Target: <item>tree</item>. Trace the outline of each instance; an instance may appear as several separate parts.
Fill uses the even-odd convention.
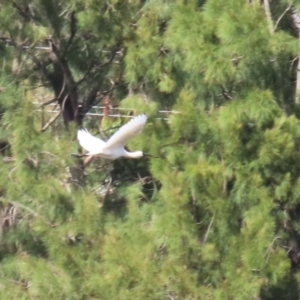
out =
[[[294,19],[297,4],[284,1],[216,1],[142,1],[114,2],[73,0],[62,3],[31,1],[27,6],[6,1],[3,5],[2,59],[3,71],[1,83],[5,88],[0,99],[2,156],[1,168],[2,241],[0,249],[3,283],[0,287],[2,297],[11,299],[12,291],[15,298],[102,299],[299,299],[299,180],[300,132],[297,96],[297,63],[299,48]],[[84,168],[69,155],[78,147],[73,139],[76,128],[71,121],[81,125],[85,113],[104,95],[118,103],[119,107],[148,113],[149,120],[144,132],[129,144],[159,157],[148,160],[120,160],[103,167],[100,159]],[[64,125],[58,120],[41,133],[40,116],[33,101],[40,91],[29,89],[39,82],[47,82],[61,108]],[[122,122],[105,116],[101,121],[101,129],[118,125]],[[95,133],[98,123],[85,117],[84,121]],[[75,166],[81,170],[80,180],[71,174]],[[45,44],[49,52],[39,51]],[[162,116],[161,110],[173,110]]]
[[[124,93],[122,76],[124,49],[124,42],[130,33],[130,23],[126,32],[123,28],[139,8],[138,3],[129,5],[125,2],[109,4],[105,1],[91,1],[84,3],[80,1],[70,1],[66,3],[62,3],[55,1],[19,1],[5,1],[2,5],[3,26],[1,36],[2,43],[13,47],[15,57],[14,62],[14,72],[21,78],[30,78],[33,85],[40,81],[53,90],[55,96],[52,100],[41,104],[46,105],[52,102],[58,102],[62,113],[65,126],[71,121],[75,120],[80,124],[86,112],[105,95],[112,97],[112,92],[117,89]]]

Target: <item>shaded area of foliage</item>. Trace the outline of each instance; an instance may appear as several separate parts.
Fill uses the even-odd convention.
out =
[[[196,1],[121,1],[71,0],[63,2],[40,0],[4,1],[0,5],[0,205],[0,227],[1,295],[3,299],[204,299],[298,299],[300,279],[300,179],[299,64],[298,4],[285,1]],[[76,129],[84,124],[94,134],[107,138],[123,123],[122,119],[109,117],[109,111],[114,105],[133,115],[144,111],[149,117],[144,132],[129,143],[129,149],[141,149],[157,157],[145,157],[139,160],[118,160],[108,163],[100,159],[91,161],[74,159],[70,155],[79,149],[76,139]],[[85,115],[96,104],[103,104],[103,118],[95,118]],[[47,105],[51,103],[57,103],[54,114]]]

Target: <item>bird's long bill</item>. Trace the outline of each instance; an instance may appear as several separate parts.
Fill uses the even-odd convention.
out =
[[[160,157],[156,156],[146,153],[143,153],[143,156],[146,156],[155,158],[159,158]]]

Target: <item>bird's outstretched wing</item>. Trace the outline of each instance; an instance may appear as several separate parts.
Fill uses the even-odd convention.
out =
[[[132,119],[126,124],[121,127],[117,132],[112,135],[105,145],[105,148],[115,147],[119,146],[120,147],[124,147],[128,142],[131,139],[142,131],[145,125],[147,120],[147,116],[144,114],[142,114],[137,116]]]
[[[77,137],[81,146],[90,153],[92,154],[96,154],[100,152],[100,150],[104,147],[106,143],[102,140],[92,135],[85,129],[79,129],[77,133]]]

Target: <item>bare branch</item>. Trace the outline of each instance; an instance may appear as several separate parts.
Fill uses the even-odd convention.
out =
[[[104,203],[106,199],[108,194],[109,194],[110,189],[112,182],[112,177],[110,177],[108,184],[106,187],[106,190],[104,195],[103,196],[103,201]]]
[[[298,38],[300,35],[300,15],[297,9],[297,7],[293,6],[291,9],[291,15],[293,22],[294,29],[296,30]]]
[[[269,0],[265,0],[263,1],[264,5],[264,8],[265,12],[269,27],[270,34],[273,34],[274,32],[274,28],[273,24],[271,11],[270,7]]]
[[[56,58],[60,66],[63,71],[66,85],[67,85],[71,103],[73,110],[75,116],[76,116],[78,107],[77,100],[78,102],[78,96],[76,90],[76,84],[70,69],[69,68],[67,61],[65,58],[60,56],[59,51],[56,45],[53,40],[54,39],[49,39],[49,42],[52,48],[52,51]]]
[[[44,125],[44,126],[41,130],[42,132],[46,131],[49,127],[51,125],[56,121],[61,114],[62,110],[60,110],[54,117],[49,120],[49,122]]]
[[[32,18],[32,16],[26,12],[27,11],[23,9],[19,6],[13,1],[12,4],[14,8],[16,8],[21,17],[23,17],[23,19],[27,22],[33,21]]]
[[[232,100],[233,98],[231,94],[231,91],[227,91],[227,90],[222,84],[221,86],[222,92],[222,96],[227,100]]]
[[[17,160],[13,157],[4,157],[3,160],[5,162],[14,162]]]
[[[296,104],[300,104],[300,58],[298,58],[297,68],[296,72],[297,76],[296,87],[296,93],[295,102]]]
[[[99,68],[103,67],[111,63],[112,63],[112,62],[114,59],[118,51],[118,46],[116,46],[115,49],[114,48],[111,52],[111,55],[108,61],[104,63],[97,67]]]
[[[25,159],[24,159],[21,161],[10,171],[9,176],[10,180],[13,181],[12,176],[13,172],[23,163]]]
[[[281,15],[276,22],[274,28],[274,32],[276,31],[279,24],[282,19],[287,12],[292,8],[292,4],[290,4]]]
[[[296,72],[296,89],[295,98],[295,102],[298,106],[300,103],[300,57],[298,54],[298,60]],[[291,8],[292,12],[292,17],[294,25],[297,30],[298,38],[299,39],[300,30],[299,25],[300,15],[297,10],[294,6]],[[293,59],[293,61],[292,64],[294,61]]]
[[[82,110],[82,114],[85,115],[91,108],[95,103],[95,99],[96,99],[99,88],[97,84],[90,92],[87,98],[84,102],[83,108]]]
[[[209,232],[213,223],[214,219],[214,215],[213,215],[210,222],[204,237],[203,244],[205,244],[207,240]]]
[[[74,38],[77,31],[77,22],[75,14],[75,11],[72,11],[71,15],[70,26],[70,35],[69,39],[65,48],[62,56],[65,56],[68,50],[72,43]]]
[[[65,108],[65,104],[68,97],[69,97],[69,92],[65,97],[63,101],[61,106],[61,110],[64,111]]]
[[[57,98],[53,98],[53,99],[47,101],[40,104],[37,108],[38,109],[45,106],[49,105],[57,101]]]
[[[81,79],[76,82],[76,86],[78,86],[85,80],[87,76],[90,72],[92,69],[94,65],[94,63],[92,62]]]

